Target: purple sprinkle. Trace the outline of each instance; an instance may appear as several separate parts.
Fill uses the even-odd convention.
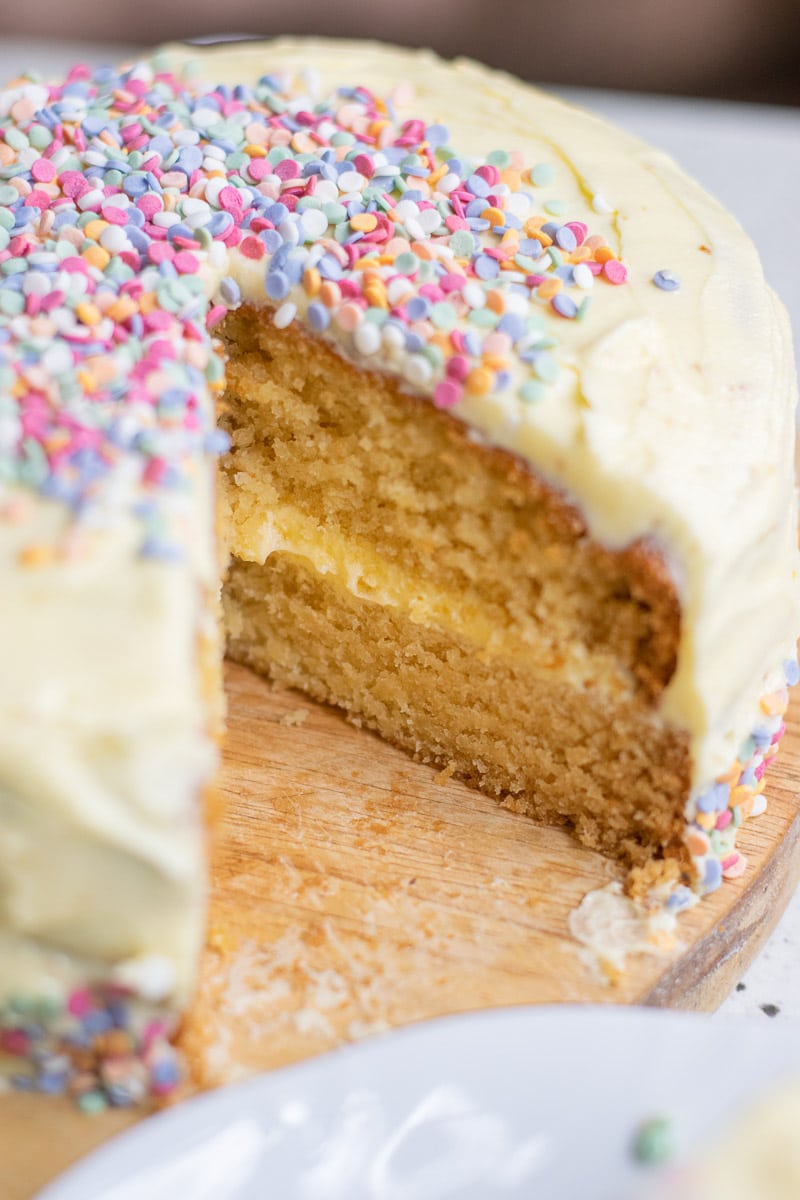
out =
[[[488,281],[496,278],[500,272],[499,264],[496,259],[491,256],[484,254],[479,254],[475,259],[473,264],[475,273],[481,280]]]
[[[675,291],[679,289],[681,285],[681,281],[679,276],[670,270],[657,270],[653,277],[653,283],[660,289],[666,291]]]
[[[578,307],[574,300],[569,296],[563,293],[558,293],[551,301],[552,308],[561,316],[568,319],[574,319],[578,311]]]

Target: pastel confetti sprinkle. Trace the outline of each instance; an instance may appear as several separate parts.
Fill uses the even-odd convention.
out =
[[[481,161],[452,154],[447,129],[415,118],[395,120],[392,106],[362,87],[345,87],[322,101],[296,90],[293,80],[266,74],[257,85],[203,89],[140,62],[122,73],[76,67],[61,86],[23,80],[0,98],[0,476],[65,504],[79,523],[101,507],[105,515],[133,511],[142,525],[140,554],[166,563],[180,559],[180,538],[173,534],[204,455],[223,451],[205,395],[224,387],[223,363],[212,332],[242,300],[237,262],[263,269],[263,296],[279,329],[299,320],[367,362],[382,354],[387,368],[442,408],[456,408],[467,397],[505,392],[514,382],[519,400],[528,405],[558,378],[558,324],[587,314],[576,293],[599,278],[623,284],[627,272],[603,238],[569,215],[564,200],[550,193],[557,171],[546,161],[526,166],[517,153],[498,148]],[[543,315],[554,323],[549,354],[526,354]],[[29,546],[21,559],[30,567],[47,565],[49,554]]]
[[[657,270],[653,277],[653,282],[658,289],[669,292],[679,290],[681,285],[680,277],[674,272],[667,270]]]

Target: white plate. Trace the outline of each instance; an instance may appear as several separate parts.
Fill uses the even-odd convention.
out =
[[[791,1073],[800,1074],[800,1027],[790,1022],[754,1023],[637,1009],[540,1007],[498,1010],[422,1023],[195,1099],[148,1120],[90,1157],[42,1192],[38,1200],[526,1200],[619,1200],[643,1181],[648,1169],[634,1163],[631,1140],[641,1121],[664,1115],[672,1119],[680,1152],[694,1151],[750,1096]]]

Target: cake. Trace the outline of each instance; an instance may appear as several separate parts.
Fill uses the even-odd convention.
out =
[[[797,681],[798,586],[793,461],[795,387],[788,323],[740,226],[664,155],[539,91],[478,66],[369,44],[287,40],[214,49],[171,47],[121,70],[76,68],[57,86],[21,78],[0,95],[0,542],[3,576],[0,778],[0,1048],[34,1066],[17,1084],[123,1104],[171,1091],[178,1077],[170,1040],[190,996],[204,929],[205,835],[220,725],[219,574],[228,654],[278,681],[340,706],[352,719],[537,819],[564,824],[585,844],[623,861],[631,894],[659,896],[675,912],[746,868],[734,832],[763,802],[764,769],[777,751],[789,684]]]

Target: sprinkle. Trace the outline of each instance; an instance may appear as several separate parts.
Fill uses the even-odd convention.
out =
[[[668,270],[657,270],[653,277],[653,282],[656,287],[664,291],[675,291],[679,289],[681,285],[681,281],[679,276],[673,272]]]
[[[644,1121],[635,1132],[632,1147],[632,1155],[636,1162],[649,1166],[662,1164],[672,1159],[676,1152],[674,1121],[668,1116],[657,1116]]]
[[[274,315],[273,322],[276,327],[280,329],[288,327],[294,319],[297,313],[297,307],[294,303],[286,302],[277,309]]]

